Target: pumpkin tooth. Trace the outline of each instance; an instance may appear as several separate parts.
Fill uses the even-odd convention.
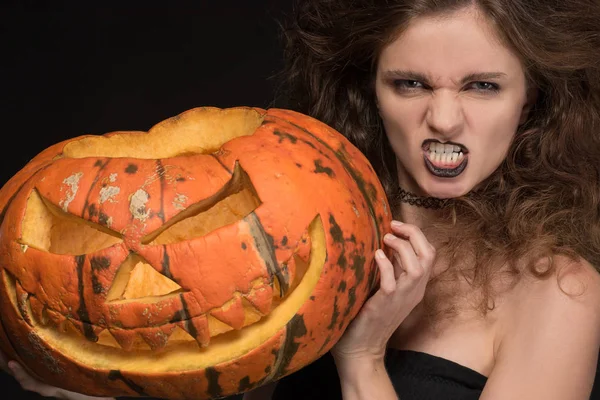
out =
[[[45,305],[34,296],[29,296],[29,303],[33,318],[34,323],[38,323],[44,326],[49,323],[49,318],[47,308]]]
[[[233,330],[233,327],[227,324],[222,322],[218,319],[208,314],[207,319],[210,334],[211,338]]]
[[[280,292],[274,290],[268,283],[262,282],[260,285],[253,285],[249,293],[243,295],[244,299],[263,315],[268,315],[271,311],[273,303],[273,299],[274,295],[278,297]]]
[[[152,350],[156,350],[164,348],[166,346],[173,331],[177,327],[173,324],[163,325],[164,326],[145,328],[141,328],[137,330],[142,339],[147,343]]]
[[[33,326],[32,314],[30,306],[29,296],[28,292],[24,290],[20,283],[17,280],[16,284],[17,306],[18,310],[20,314],[27,323],[28,325]]]
[[[88,341],[96,342],[98,339],[98,334],[106,328],[102,327],[93,325],[87,322],[83,322],[72,318],[68,318],[68,320],[78,333],[85,337]]]
[[[237,330],[242,329],[244,325],[245,315],[244,309],[240,293],[234,293],[233,298],[218,309],[214,309],[210,311],[210,315],[222,322],[228,325]]]
[[[126,351],[137,350],[149,350],[150,348],[147,344],[138,333],[136,330],[113,328],[115,329],[109,329],[111,334],[117,342],[122,349]]]
[[[264,315],[245,298],[242,298],[242,304],[244,308],[244,316],[245,314],[244,326],[250,325],[254,323],[259,321]]]
[[[179,323],[175,324],[191,335],[196,341],[200,347],[207,347],[210,342],[210,334],[208,322],[208,318],[204,315],[201,315],[186,321],[177,322]]]
[[[174,328],[171,333],[169,337],[169,343],[186,342],[195,341],[197,340],[193,337],[181,327],[179,325],[175,324]]]
[[[50,309],[47,309],[46,311],[49,321],[54,327],[59,328],[65,320],[68,317],[66,317],[60,313]]]
[[[97,344],[115,348],[120,349],[121,347],[117,341],[111,333],[109,329],[105,329],[101,332],[100,333],[99,331]]]

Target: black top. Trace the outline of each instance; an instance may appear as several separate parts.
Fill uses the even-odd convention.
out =
[[[401,400],[471,400],[478,399],[487,380],[485,376],[473,370],[448,360],[420,352],[401,350],[390,350],[386,359],[386,367],[391,380]],[[318,400],[323,399],[331,400],[342,399],[339,380],[333,359],[329,353],[307,367],[279,381],[272,400],[290,400],[301,399]]]

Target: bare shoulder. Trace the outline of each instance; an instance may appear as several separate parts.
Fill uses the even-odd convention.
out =
[[[556,256],[554,260],[556,268],[553,274],[545,278],[527,277],[519,283],[510,297],[508,314],[510,332],[520,328],[531,328],[557,324],[561,326],[576,326],[587,329],[600,334],[600,274],[590,263],[583,259],[575,261],[563,256]],[[577,334],[571,331],[570,335]]]
[[[501,324],[496,343],[494,366],[481,399],[485,400],[510,398],[579,399],[588,399],[593,385],[600,345],[600,274],[585,260],[573,261],[564,257],[555,257],[556,269],[553,275],[542,279],[533,277],[524,278],[507,298],[502,311]]]
[[[529,278],[524,284],[524,291],[529,299],[525,304],[535,304],[539,302],[547,305],[538,311],[547,309],[548,312],[555,312],[559,310],[567,310],[574,311],[579,310],[597,321],[600,317],[600,273],[588,262],[581,258],[575,261],[563,256],[555,256],[554,260],[556,268],[555,273],[544,279]]]

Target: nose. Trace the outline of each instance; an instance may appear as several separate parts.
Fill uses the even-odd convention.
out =
[[[439,92],[434,94],[431,98],[427,112],[426,121],[432,131],[445,137],[450,137],[459,132],[464,122],[464,117],[462,107],[459,100],[452,92]]]

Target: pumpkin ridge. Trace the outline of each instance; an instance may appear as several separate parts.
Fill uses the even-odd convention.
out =
[[[372,202],[370,197],[366,191],[364,179],[359,175],[348,161],[346,157],[340,154],[338,150],[334,150],[329,144],[311,132],[306,128],[299,125],[291,121],[282,120],[282,121],[291,125],[309,135],[322,145],[331,151],[340,162],[356,183],[358,188],[367,204],[372,222],[376,225],[375,233],[378,243],[381,239],[380,231],[381,233],[381,228],[375,211],[375,207]]]
[[[160,159],[156,159],[156,170],[159,177],[160,185],[160,208],[157,214],[161,220],[163,224],[165,223],[164,200],[164,195],[166,183],[165,179],[165,175],[166,171]]]
[[[86,211],[88,211],[89,199],[94,188],[100,177],[101,172],[103,171],[110,161],[110,159],[106,159],[106,161],[100,164],[96,175],[87,193],[84,201],[83,208],[81,213],[81,217],[84,218]]]
[[[267,267],[271,283],[273,283],[273,279],[278,279],[280,290],[280,297],[284,298],[290,288],[289,275],[284,273],[280,267],[275,254],[275,245],[271,236],[265,231],[263,226],[255,212],[251,212],[245,219],[249,225],[251,234],[255,244],[255,246],[261,255]]]

